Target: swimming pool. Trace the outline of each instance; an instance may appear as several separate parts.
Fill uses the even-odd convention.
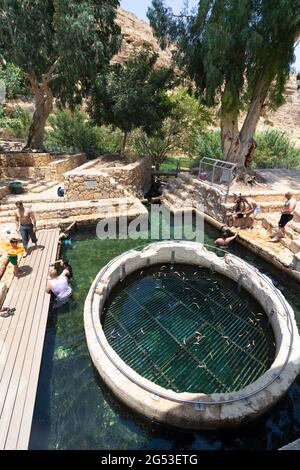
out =
[[[74,285],[75,289],[73,302],[57,314],[49,315],[29,449],[97,449],[190,450],[245,449],[276,449],[299,437],[300,429],[300,376],[286,396],[269,414],[252,425],[232,431],[214,432],[197,432],[179,431],[154,423],[135,415],[115,399],[100,380],[93,367],[87,347],[83,324],[83,306],[88,290],[99,269],[111,259],[129,249],[145,243],[138,240],[121,240],[101,241],[95,238],[95,230],[77,235],[72,247],[66,247],[65,252],[71,263],[75,273]],[[265,262],[235,243],[231,248],[232,252],[258,267],[263,272],[271,276],[277,287],[281,290],[294,309],[297,322],[300,327],[300,308],[299,285],[274,269]],[[217,233],[211,226],[205,225],[205,242],[209,244],[216,238]]]

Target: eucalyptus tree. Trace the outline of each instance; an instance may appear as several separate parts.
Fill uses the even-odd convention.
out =
[[[277,108],[284,102],[285,85],[294,61],[295,44],[300,35],[300,0],[200,0],[197,7],[191,12],[186,11],[176,16],[163,0],[153,0],[148,12],[150,22],[163,47],[171,43],[176,45],[175,60],[194,82],[198,92],[206,100],[207,104],[220,107],[222,151],[225,160],[236,163],[243,170],[255,147],[254,137],[259,118],[264,107]],[[242,112],[245,117],[241,125],[240,121]]]
[[[0,51],[5,60],[16,64],[21,70],[31,92],[35,99],[35,110],[30,128],[27,144],[28,149],[43,150],[44,131],[47,119],[53,108],[54,97],[60,105],[68,105],[72,108],[81,103],[83,98],[88,95],[97,75],[117,51],[120,44],[120,29],[115,23],[116,10],[119,5],[119,0],[0,0]]]

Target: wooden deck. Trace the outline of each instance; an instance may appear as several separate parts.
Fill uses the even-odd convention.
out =
[[[42,354],[49,307],[50,297],[45,290],[49,265],[55,261],[58,246],[59,230],[51,230],[38,232],[38,248],[32,252],[29,256],[21,261],[20,265],[23,269],[22,277],[14,278],[3,306],[15,307],[16,311],[14,315],[7,318],[0,318],[0,449],[27,449],[29,441]]]

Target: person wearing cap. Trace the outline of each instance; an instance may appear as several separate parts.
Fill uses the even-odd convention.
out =
[[[248,215],[247,214],[247,210],[248,210],[252,209],[249,203],[246,198],[243,197],[241,193],[234,193],[234,199],[235,205],[233,208],[232,212],[230,212],[226,214],[227,224],[230,226],[235,225],[236,220],[239,219],[243,218]]]

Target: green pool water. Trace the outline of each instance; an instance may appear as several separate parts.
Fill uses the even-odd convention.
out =
[[[275,342],[274,335],[266,316],[262,314],[262,307],[246,291],[239,289],[233,281],[208,269],[182,265],[159,265],[137,271],[115,286],[104,308],[102,319],[103,330],[109,343],[125,363],[143,377],[165,388],[180,393],[184,392],[209,394],[230,392],[242,389],[256,380],[270,368],[275,356]]]
[[[99,241],[94,230],[76,235],[72,247],[66,247],[65,251],[72,265],[74,272],[74,297],[69,306],[54,314],[49,314],[30,442],[30,449],[93,449],[194,450],[241,449],[276,449],[300,437],[300,376],[288,393],[270,413],[252,425],[231,431],[215,432],[182,432],[154,423],[135,415],[115,399],[102,382],[92,364],[86,344],[83,321],[83,305],[90,286],[101,267],[114,257],[125,251],[141,244],[140,240],[119,240]],[[272,268],[267,264],[235,243],[229,250],[257,267],[272,278],[275,284],[284,294],[295,310],[298,325],[300,325],[300,306],[299,285]],[[212,227],[205,226],[205,242],[211,244],[218,234]]]

